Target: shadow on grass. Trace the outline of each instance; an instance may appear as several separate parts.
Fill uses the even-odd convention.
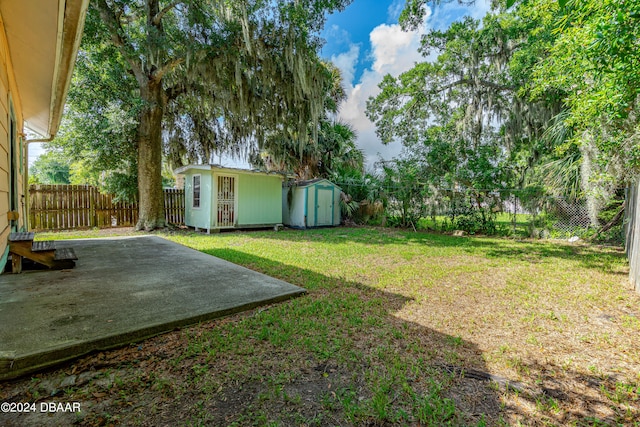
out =
[[[314,408],[290,406],[276,416],[272,407],[287,407],[286,403],[278,399],[259,402],[249,396],[244,411],[262,411],[284,424],[292,423],[301,408],[307,415],[312,412],[325,414],[329,422],[317,424],[385,425],[415,423],[424,425],[497,425],[516,420],[528,421],[540,417],[557,422],[586,422],[597,425],[599,421],[626,420],[625,403],[612,401],[599,387],[605,384],[601,377],[563,370],[562,382],[550,374],[560,368],[523,363],[522,370],[526,379],[522,384],[488,373],[482,353],[474,343],[398,318],[395,313],[414,301],[401,295],[375,289],[353,281],[347,281],[232,249],[212,249],[205,252],[306,288],[309,295],[271,309],[269,314],[257,319],[252,327],[258,330],[258,338],[274,346],[280,351],[305,354],[311,374],[302,367],[283,388],[284,394],[312,390],[326,390],[320,399],[314,395]],[[270,375],[281,375],[288,369],[285,364]],[[322,377],[313,372],[322,371]]]
[[[587,426],[622,425],[637,426],[640,418],[640,378],[634,381],[622,380],[615,375],[579,372],[565,366],[559,366],[551,363],[541,364],[533,362],[524,364],[519,368],[533,381],[516,395],[518,400],[535,409],[537,414],[536,421],[544,425],[574,425]],[[513,412],[511,407],[507,407],[506,411]],[[516,409],[517,417],[521,416]]]
[[[556,258],[575,262],[586,268],[607,271],[618,266],[624,266],[628,263],[624,250],[619,247],[609,247],[603,248],[586,244],[572,244],[559,241],[522,241],[503,238],[467,236],[461,237],[437,233],[420,231],[416,232],[385,228],[371,228],[367,227],[357,228],[338,227],[334,228],[299,230],[288,229],[282,232],[242,232],[249,236],[256,235],[260,237],[282,241],[306,241],[333,244],[356,243],[378,245],[397,245],[410,244],[449,249],[458,249],[462,252],[487,257],[526,262],[540,262],[544,260]],[[623,269],[615,274],[629,274]]]
[[[484,373],[486,368],[479,349],[472,343],[399,318],[394,314],[413,301],[403,295],[377,290],[357,282],[329,276],[232,249],[211,249],[204,252],[305,288],[309,294],[286,303],[276,305],[248,320],[247,328],[256,332],[252,337],[260,341],[257,345],[278,360],[261,360],[239,381],[250,384],[248,395],[235,396],[233,400],[242,405],[235,420],[241,424],[256,422],[256,414],[263,414],[266,419],[279,425],[447,425],[498,425],[501,419],[499,393],[486,376],[467,377],[466,372]],[[210,413],[221,412],[232,395],[224,394],[211,403]],[[281,391],[269,390],[270,384],[276,382]],[[297,361],[295,367],[285,361],[292,359]],[[261,385],[257,387],[256,378],[261,378]]]

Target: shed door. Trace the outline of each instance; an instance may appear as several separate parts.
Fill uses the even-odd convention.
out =
[[[218,192],[217,203],[217,227],[234,227],[236,215],[235,208],[235,177],[231,176],[217,176],[217,188]]]
[[[322,187],[318,186],[316,189],[316,226],[320,226],[333,225],[333,189],[330,187]]]

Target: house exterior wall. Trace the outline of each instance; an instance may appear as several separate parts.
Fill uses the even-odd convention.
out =
[[[17,91],[13,69],[8,49],[4,24],[0,15],[0,266],[3,268],[7,260],[8,254],[8,239],[12,226],[9,216],[9,212],[11,208],[11,198],[16,196],[18,205],[15,207],[19,215],[18,220],[13,222],[13,228],[20,230],[26,230],[25,220],[27,216],[27,210],[25,193],[27,152],[22,138],[23,120],[21,114],[20,96]],[[17,181],[16,189],[11,189],[11,163],[10,155],[13,151],[14,157],[14,165]],[[12,107],[13,105],[14,133],[14,147],[11,151],[11,129]],[[13,194],[17,189],[17,195]]]
[[[238,226],[249,225],[257,225],[282,224],[282,176],[274,175],[269,176],[257,174],[239,174],[238,179],[238,203],[237,222]]]
[[[185,225],[209,230],[213,228],[212,217],[211,213],[213,208],[212,204],[213,184],[212,175],[210,171],[191,170],[185,173]],[[193,175],[200,175],[200,207],[196,208],[193,207]]]

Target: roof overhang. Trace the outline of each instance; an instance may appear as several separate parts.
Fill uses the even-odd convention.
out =
[[[298,188],[303,188],[312,186],[317,185],[323,185],[332,186],[337,188],[341,190],[341,187],[325,178],[317,178],[310,180],[294,181],[287,183],[287,186],[294,186]]]
[[[253,174],[268,176],[276,176],[283,180],[286,177],[283,174],[275,172],[266,172],[262,171],[245,169],[224,167],[217,165],[196,165],[193,164],[180,167],[174,170],[174,174],[184,174],[191,170],[200,171],[210,171],[228,173]]]
[[[89,0],[0,0],[0,13],[4,22],[10,58],[14,71],[18,94],[22,110],[25,126],[46,138],[54,137],[59,126],[84,26]]]

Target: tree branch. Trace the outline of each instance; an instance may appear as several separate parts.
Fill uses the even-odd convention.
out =
[[[165,89],[165,95],[168,101],[169,100],[173,100],[175,99],[182,94],[186,93],[187,89],[187,87],[183,84],[177,84],[172,86]]]
[[[171,3],[165,7],[161,10],[153,17],[152,22],[154,26],[158,26],[160,23],[165,14],[178,5],[183,3],[183,1],[176,1]]]
[[[172,70],[179,65],[184,62],[184,58],[176,58],[165,64],[160,68],[154,71],[152,75],[152,79],[156,81],[161,80],[164,75]]]
[[[623,202],[615,216],[597,232],[596,236],[598,236],[603,233],[607,231],[620,222],[623,216],[624,215],[626,202]]]
[[[119,18],[120,14],[113,10],[106,2],[106,0],[96,0],[98,1],[92,2],[98,9],[100,16],[107,26],[111,35],[112,41],[118,48],[128,63],[137,80],[140,82],[145,79],[141,64],[138,58],[131,54],[134,49],[130,42],[129,42],[121,25]]]
[[[435,93],[439,93],[460,85],[472,85],[477,82],[468,78],[462,78],[438,89],[433,92]],[[495,89],[499,91],[512,91],[516,89],[516,87],[507,85],[503,85],[495,83],[490,81],[484,80],[478,80],[479,85]]]

